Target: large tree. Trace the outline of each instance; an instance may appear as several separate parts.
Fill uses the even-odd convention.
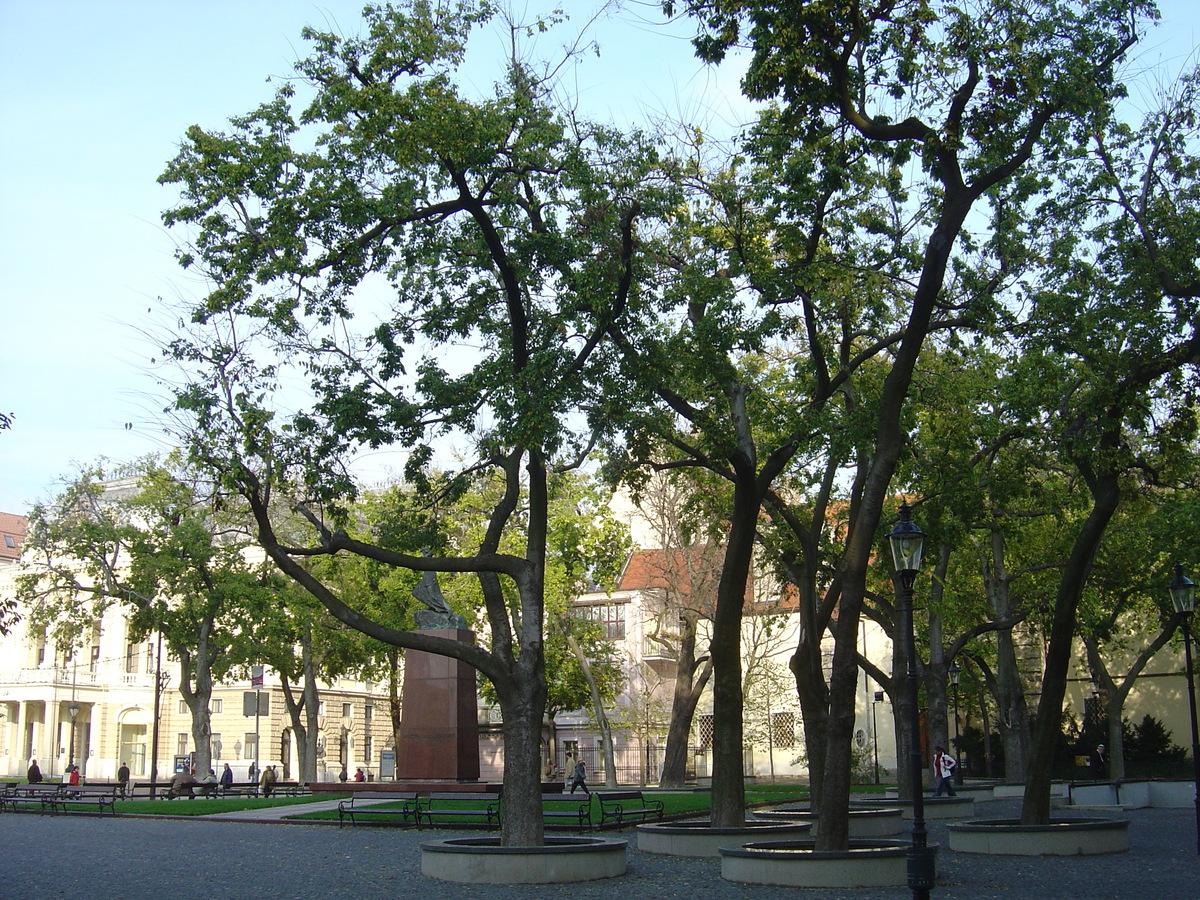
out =
[[[454,81],[471,31],[493,14],[488,4],[412,2],[367,10],[362,38],[306,30],[314,52],[297,66],[311,99],[297,117],[290,85],[222,133],[193,126],[161,181],[179,186],[181,202],[165,214],[166,223],[193,229],[181,262],[211,281],[212,290],[185,315],[194,325],[170,349],[189,371],[190,382],[178,391],[177,410],[191,419],[183,437],[193,457],[247,497],[266,553],[339,619],[387,644],[455,657],[477,668],[495,688],[505,722],[505,844],[542,843],[540,736],[546,692],[544,663],[546,563],[551,471],[583,458],[590,426],[611,402],[608,360],[598,351],[609,323],[637,300],[638,271],[653,218],[673,202],[658,196],[657,155],[649,145],[555,109],[553,69],[524,58],[524,39],[546,23],[510,24],[512,53],[491,96],[473,96]],[[393,448],[407,455],[410,480],[418,486],[436,445],[458,442],[468,470],[491,470],[503,485],[475,547],[450,545],[437,527],[435,491],[424,491],[426,516],[409,524],[430,554],[389,546],[390,533],[354,534],[341,511],[356,489],[344,466],[359,448]],[[389,626],[357,610],[302,562],[308,557],[348,553],[414,571],[473,573],[478,579],[490,632],[485,647]],[[300,545],[281,538],[276,512],[289,507],[307,518],[315,538]],[[505,535],[515,527],[524,536],[517,549],[504,550]]]
[[[778,132],[808,147],[842,135],[875,158],[903,166],[919,160],[924,176],[913,197],[923,208],[921,244],[909,268],[894,275],[909,287],[901,330],[872,403],[872,435],[859,457],[860,491],[853,508],[839,570],[834,660],[829,689],[820,807],[819,849],[844,848],[848,839],[847,811],[858,665],[856,643],[870,560],[878,547],[878,529],[905,439],[903,411],[926,338],[951,301],[944,289],[969,214],[983,197],[994,203],[993,233],[1001,238],[1010,230],[1004,197],[1024,197],[1034,186],[1021,178],[1022,169],[1043,147],[1052,147],[1074,125],[1101,122],[1118,87],[1113,73],[1152,8],[1148,3],[1096,3],[1085,6],[1050,0],[1016,6],[1000,0],[966,8],[952,3],[902,2],[813,4],[799,0],[687,0],[677,4],[696,17],[702,29],[696,47],[706,59],[719,60],[746,35],[752,55],[742,88],[754,98],[778,98],[783,105]],[[982,314],[968,291],[962,312],[968,326]],[[806,636],[801,658],[812,654],[821,633]],[[816,677],[812,666],[798,665],[799,677]],[[864,220],[863,229],[888,227]]]

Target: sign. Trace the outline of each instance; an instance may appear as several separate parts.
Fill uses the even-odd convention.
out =
[[[270,696],[269,692],[247,691],[243,693],[243,715],[247,717],[255,716],[256,714],[265,716],[270,714]]]
[[[263,686],[263,677],[264,667],[260,665],[251,667],[251,688],[262,690]]]
[[[395,750],[382,750],[380,758],[380,779],[395,778]]]

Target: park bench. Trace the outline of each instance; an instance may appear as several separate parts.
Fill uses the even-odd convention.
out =
[[[590,795],[585,795],[582,801],[578,796],[560,792],[541,794],[543,817],[547,825],[555,824],[554,820],[564,818],[574,820],[574,823],[581,831],[592,827],[591,813],[592,805]]]
[[[357,792],[348,799],[340,801],[338,805],[339,826],[344,825],[347,819],[353,824],[363,824],[372,818],[389,819],[393,821],[380,821],[373,824],[418,824],[420,820],[420,806],[417,792]],[[398,808],[395,803],[401,804]],[[400,821],[395,821],[398,816]]]
[[[292,781],[279,781],[274,784],[271,792],[272,796],[307,796],[312,793],[307,783],[303,783]]]
[[[48,808],[47,803],[58,791],[60,784],[56,783],[42,783],[24,784],[18,783],[8,792],[0,796],[0,808],[15,812],[19,809],[34,808],[38,811],[42,811]]]
[[[418,811],[418,823],[423,819],[430,825],[434,824],[433,816],[444,817],[484,817],[489,827],[494,821],[497,826],[501,823],[501,794],[492,792],[431,792],[422,802]]]
[[[610,818],[619,826],[635,819],[640,822],[644,822],[651,816],[659,820],[663,818],[664,809],[662,801],[654,800],[647,801],[640,790],[626,791],[595,793],[599,800],[601,812],[601,828]]]
[[[171,787],[171,781],[140,781],[136,782],[130,781],[125,794],[125,799],[146,799],[165,798]]]
[[[60,785],[58,790],[45,801],[52,813],[65,812],[80,812],[93,809],[102,816],[106,807],[115,816],[115,804],[119,794],[119,788],[114,785],[99,784],[91,785],[65,785]]]
[[[218,785],[218,791],[217,795],[223,797],[235,797],[239,796],[252,797],[259,797],[260,790],[258,782],[252,781],[246,782],[235,782],[225,786]]]

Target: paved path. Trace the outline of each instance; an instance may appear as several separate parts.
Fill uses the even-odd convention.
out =
[[[226,816],[183,819],[26,815],[0,814],[0,897],[4,900],[48,900],[62,897],[83,900],[293,900],[313,898],[456,900],[710,900],[900,900],[911,896],[907,889],[803,890],[730,884],[720,878],[720,861],[651,856],[635,850],[632,831],[627,874],[619,879],[572,885],[523,886],[461,885],[431,880],[419,875],[419,842],[448,835],[448,831],[276,824],[241,812],[237,822]],[[986,857],[942,851],[939,855],[939,882],[932,900],[1200,900],[1200,858],[1196,853],[1195,811],[1189,809],[1129,811],[1131,852],[1112,856],[1060,858]],[[1014,815],[1015,801],[977,803],[978,816]],[[937,822],[931,824],[931,839],[945,846],[946,830]],[[296,814],[308,805],[273,809],[273,815]]]

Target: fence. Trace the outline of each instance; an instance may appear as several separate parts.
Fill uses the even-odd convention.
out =
[[[624,785],[645,785],[658,783],[665,747],[648,746],[643,748],[633,747],[624,747],[614,750],[614,763],[617,783]],[[604,751],[598,747],[585,747],[578,750],[578,756],[586,765],[588,784],[604,783],[606,778]],[[708,775],[711,750],[692,747],[688,749],[686,780],[694,782],[699,775]],[[564,776],[568,775],[564,749],[559,746],[557,763]]]

